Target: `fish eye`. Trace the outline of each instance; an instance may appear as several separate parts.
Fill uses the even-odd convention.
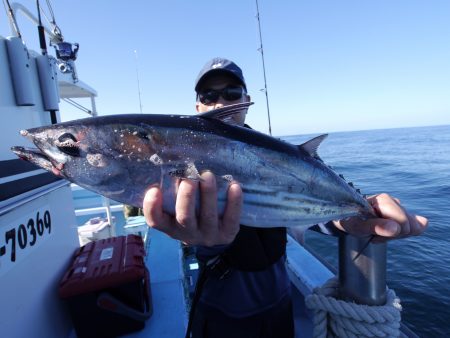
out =
[[[58,141],[58,142],[63,143],[72,143],[70,142],[76,143],[77,141],[77,140],[73,134],[69,133],[66,132],[59,136]]]
[[[147,132],[142,131],[138,131],[137,134],[138,137],[145,140],[149,140],[149,136]]]
[[[78,146],[77,140],[73,134],[69,133],[66,132],[59,136],[57,141],[55,143],[59,150],[68,155],[71,156],[79,157],[80,155],[80,150]]]

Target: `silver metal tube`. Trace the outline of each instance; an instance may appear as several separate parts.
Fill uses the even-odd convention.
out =
[[[387,243],[375,244],[371,243],[367,244],[370,238],[368,237],[357,237],[346,234],[342,234],[339,238],[339,278],[341,294],[341,299],[348,301],[353,301],[359,304],[374,305],[384,305],[386,302],[386,260],[387,256],[386,251],[387,247]]]
[[[105,197],[102,197],[103,205],[105,208],[106,213],[108,222],[110,227],[112,237],[116,236],[116,234],[115,223],[114,223],[111,211],[111,208],[110,199]]]
[[[91,102],[91,115],[95,117],[96,116],[98,115],[96,108],[95,96],[94,98],[94,96],[90,96]]]

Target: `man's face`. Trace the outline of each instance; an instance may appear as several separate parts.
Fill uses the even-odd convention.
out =
[[[212,90],[220,91],[228,87],[231,88],[242,88],[242,86],[238,80],[231,76],[224,74],[218,74],[204,80],[198,92],[200,93],[205,92]],[[235,100],[226,100],[221,94],[214,102],[202,103],[198,98],[196,104],[196,108],[197,112],[202,113],[215,109],[234,104],[241,103],[250,101],[250,96],[246,94],[244,89],[242,97]],[[242,126],[244,126],[247,109],[243,109],[242,112],[234,114],[231,119],[231,121],[225,121],[225,122]]]

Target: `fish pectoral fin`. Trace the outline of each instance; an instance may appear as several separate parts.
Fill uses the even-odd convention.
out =
[[[168,168],[167,172],[170,176],[183,179],[188,179],[197,181],[201,181],[202,180],[198,171],[194,163],[186,163],[188,164],[178,165],[173,167]]]
[[[234,115],[241,112],[248,107],[254,103],[252,102],[242,102],[244,103],[240,103],[234,104],[208,111],[204,113],[198,114],[197,116],[204,118],[211,118],[220,120],[225,121],[227,120]]]

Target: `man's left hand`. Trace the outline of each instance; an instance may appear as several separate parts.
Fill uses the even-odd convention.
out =
[[[355,217],[344,220],[334,222],[335,226],[341,230],[356,236],[361,236],[378,235],[373,241],[382,241],[420,235],[428,227],[428,219],[422,216],[413,214],[407,212],[398,199],[392,197],[384,192],[370,197],[367,199],[374,209],[379,218],[370,218],[365,220]]]

